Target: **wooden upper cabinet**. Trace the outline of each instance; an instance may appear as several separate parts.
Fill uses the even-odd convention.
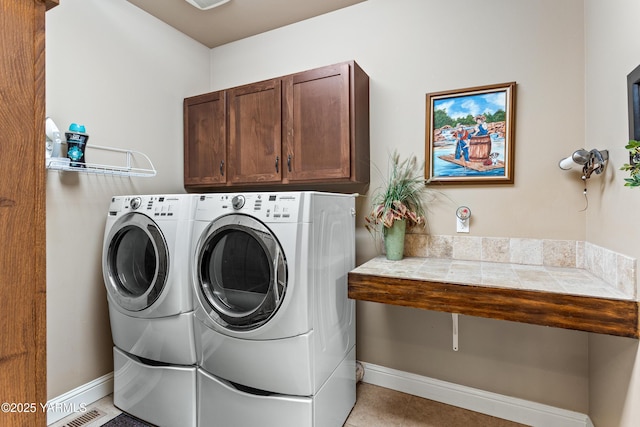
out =
[[[340,64],[297,74],[285,78],[285,101],[284,136],[286,151],[286,181],[304,180],[348,179],[350,175],[350,123],[349,64]]]
[[[229,104],[229,179],[231,183],[248,183],[279,182],[281,178],[282,165],[281,146],[281,81],[277,79],[236,88],[228,90]]]
[[[207,185],[224,184],[226,180],[226,172],[227,162],[226,158],[227,136],[226,94],[224,90],[203,95],[184,99],[184,180],[185,186],[194,185]]]
[[[369,77],[354,61],[350,61],[303,72],[284,77],[284,107],[283,132],[285,161],[287,166],[284,172],[283,182],[298,188],[310,188],[331,191],[366,192],[368,188],[370,164],[369,149]]]
[[[189,191],[216,191],[231,187],[235,190],[311,190],[366,193],[369,183],[369,78],[354,60],[286,76],[185,99],[185,188]]]

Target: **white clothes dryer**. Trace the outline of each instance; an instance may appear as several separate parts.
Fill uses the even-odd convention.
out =
[[[114,406],[136,417],[159,426],[174,427],[196,427],[196,359],[193,314],[193,293],[189,278],[190,262],[189,258],[190,238],[196,196],[192,195],[113,196],[109,208],[104,236],[102,266],[107,296],[114,349]]]
[[[201,195],[197,202],[193,228],[193,263],[191,271],[196,300],[194,315],[199,371],[198,375],[199,427],[215,426],[223,419],[226,426],[246,426],[259,419],[262,426],[341,426],[355,401],[355,302],[347,298],[347,274],[355,265],[355,196],[313,192],[281,192]],[[239,412],[232,409],[239,400],[256,403]],[[332,423],[319,422],[330,413],[335,415]],[[282,411],[287,411],[293,418],[290,422],[282,420]],[[299,409],[290,413],[291,405]]]

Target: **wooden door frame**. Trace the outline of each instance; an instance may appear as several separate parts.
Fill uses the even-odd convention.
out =
[[[0,75],[4,98],[0,106],[0,235],[3,247],[0,251],[0,324],[2,328],[0,335],[0,395],[5,403],[0,414],[0,425],[8,427],[19,426],[46,426],[46,412],[42,406],[47,402],[46,379],[46,173],[44,165],[45,83],[45,10],[58,4],[58,0],[5,0],[0,18],[0,31],[2,51],[0,63]]]

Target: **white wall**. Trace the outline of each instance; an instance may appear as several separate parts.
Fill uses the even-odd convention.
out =
[[[111,341],[100,260],[105,213],[111,194],[182,192],[182,101],[183,97],[355,58],[371,77],[371,144],[373,164],[385,166],[388,152],[397,147],[402,154],[424,154],[424,105],[427,92],[511,81],[518,82],[515,182],[514,186],[446,188],[428,216],[432,234],[455,234],[453,213],[458,204],[470,205],[474,213],[471,235],[585,240],[639,258],[638,228],[630,226],[625,213],[638,211],[638,191],[622,187],[623,173],[616,170],[626,159],[623,147],[627,138],[626,109],[626,74],[640,63],[639,39],[634,33],[640,6],[636,0],[606,2],[599,0],[488,0],[480,4],[467,0],[373,0],[209,51],[123,0],[66,0],[47,14],[47,112],[63,130],[73,121],[87,125],[91,143],[141,150],[150,156],[159,172],[157,178],[120,178],[51,172],[47,173],[48,397],[52,398],[111,371]],[[637,361],[638,341],[466,316],[460,319],[460,352],[451,351],[450,318],[448,314],[366,303],[358,303],[358,358],[373,363],[583,412],[590,412],[596,426],[635,426],[640,415],[636,402],[640,391]],[[594,177],[589,184],[589,208],[585,213],[580,177],[557,169],[557,161],[579,147],[609,148],[612,158],[606,177]],[[364,262],[376,253],[361,223],[369,201],[359,199],[358,262]],[[372,167],[372,189],[381,181]]]
[[[511,186],[442,188],[443,197],[433,206],[428,218],[431,234],[455,234],[455,207],[464,203],[474,212],[471,235],[546,238],[584,240],[586,217],[580,177],[560,170],[557,162],[584,143],[584,4],[582,0],[488,0],[480,3],[469,0],[369,0],[351,7],[211,50],[212,89],[220,89],[354,58],[370,76],[371,112],[371,160],[377,167],[386,168],[388,153],[396,148],[403,154],[424,155],[425,93],[513,81],[517,81],[515,184]],[[459,353],[451,349],[451,320],[448,314],[359,302],[357,358],[372,363],[578,411],[588,412],[588,337],[586,333],[469,317],[461,318]],[[357,255],[360,264],[377,253],[361,223],[369,203],[364,197],[359,200]],[[372,167],[372,190],[380,183],[379,173]]]
[[[628,154],[624,147],[629,139],[627,101],[627,75],[640,64],[640,38],[638,34],[638,17],[640,13],[640,3],[634,0],[620,0],[613,2],[586,0],[586,146],[590,148],[607,148],[611,158],[606,177],[595,180],[590,186],[591,202],[587,217],[587,237],[588,241],[640,259],[640,230],[634,222],[634,215],[640,211],[640,190],[625,188],[623,179],[629,174],[619,170],[621,165],[628,162]],[[597,426],[611,426],[632,427],[640,424],[640,362],[637,340],[595,335],[589,337],[590,371],[590,405],[592,419]]]
[[[50,399],[112,371],[111,338],[101,266],[102,242],[107,209],[112,194],[183,193],[182,176],[182,101],[184,97],[206,92],[210,85],[209,49],[167,26],[124,0],[64,0],[46,15],[46,110],[63,132],[73,122],[85,124],[90,144],[140,150],[151,158],[158,172],[156,178],[120,178],[48,171],[47,180],[47,349],[48,395]],[[87,162],[111,162],[99,151],[87,149]]]

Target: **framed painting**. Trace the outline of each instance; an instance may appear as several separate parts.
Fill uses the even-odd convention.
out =
[[[433,182],[444,184],[512,184],[514,177],[515,94],[516,82],[505,83],[426,94],[425,177]]]
[[[640,66],[638,66],[627,76],[628,96],[628,106],[629,128],[629,140],[640,140]]]

